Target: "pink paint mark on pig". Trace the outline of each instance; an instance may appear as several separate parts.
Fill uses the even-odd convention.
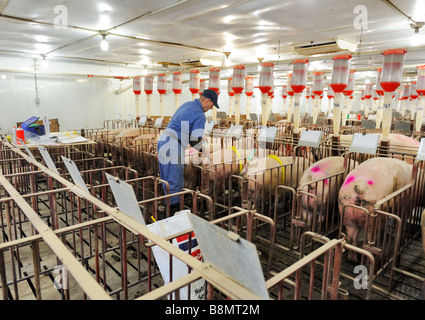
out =
[[[325,179],[324,183],[326,187],[328,185],[329,181],[329,179]]]
[[[374,183],[374,181],[370,180],[367,181],[368,185],[373,185]]]
[[[313,167],[312,166],[311,171],[315,173],[320,171],[322,170],[318,167]]]
[[[346,182],[345,180],[344,186],[349,184],[355,180],[355,176],[351,176],[347,177]]]

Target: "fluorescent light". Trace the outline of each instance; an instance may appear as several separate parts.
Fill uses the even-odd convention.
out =
[[[142,57],[140,64],[143,65],[150,65],[152,63],[150,59],[149,58],[145,56],[146,57]]]
[[[423,44],[425,40],[425,36],[420,34],[421,33],[415,33],[412,37],[411,35],[410,42],[412,46],[414,46],[423,45]]]
[[[108,14],[101,14],[100,16],[99,25],[99,29],[107,29],[109,27],[111,19],[110,18]]]
[[[103,38],[101,42],[101,50],[104,51],[108,51],[109,49],[109,45],[107,41],[105,36],[103,36]]]
[[[48,66],[48,63],[45,57],[44,56],[40,63],[40,65],[43,69],[44,68]]]
[[[107,12],[112,11],[112,10],[111,6],[103,2],[100,2],[98,5],[98,7],[99,11],[103,12]]]
[[[145,55],[147,55],[151,53],[151,51],[146,49],[141,49],[139,50],[140,54]]]
[[[229,15],[225,17],[224,16],[223,21],[226,25],[227,24],[234,20],[234,19],[237,17],[233,15]]]

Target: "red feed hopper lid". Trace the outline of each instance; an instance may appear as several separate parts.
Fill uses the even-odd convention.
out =
[[[333,57],[333,60],[344,59],[351,59],[352,57],[352,55],[350,54],[344,54],[342,55],[338,55]]]
[[[382,55],[397,54],[403,54],[403,55],[407,52],[405,48],[398,48],[396,49],[390,49],[383,51]]]
[[[307,59],[295,59],[297,60],[293,60],[293,64],[300,63],[307,63],[310,61]]]
[[[274,67],[274,64],[271,62],[264,62],[260,64],[262,65],[260,66],[270,67]]]

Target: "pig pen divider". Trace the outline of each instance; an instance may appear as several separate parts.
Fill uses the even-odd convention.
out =
[[[368,251],[374,255],[376,260],[374,273],[376,277],[389,268],[390,270],[390,278],[387,291],[391,293],[394,276],[394,272],[399,272],[409,276],[409,273],[404,271],[398,267],[400,256],[402,251],[413,238],[413,234],[418,234],[420,230],[419,220],[415,210],[423,197],[423,192],[415,192],[415,186],[417,186],[417,163],[413,167],[411,183],[403,187],[377,202],[370,211],[365,208],[349,204],[343,206],[341,218],[339,237],[341,237],[345,212],[347,207],[351,207],[363,212],[366,218],[365,225],[363,229],[363,241],[362,248]],[[423,191],[423,185],[418,188]]]
[[[138,239],[142,236],[152,239],[162,247],[180,257],[181,253],[172,248],[160,238],[150,234],[143,228],[139,228],[135,222],[90,194],[81,191],[81,189],[62,177],[48,170],[34,160],[27,157],[27,160],[44,172],[50,174],[61,183],[68,192],[72,192],[75,198],[80,198],[91,203],[91,207],[102,214],[112,216],[108,217],[93,218],[84,222],[79,220],[76,224],[53,230],[53,233],[71,232],[70,236],[82,238],[87,232],[91,234],[92,249],[83,251],[77,250],[72,259],[61,243],[68,245],[69,241],[63,234],[59,238],[53,235],[35,211],[28,206],[20,194],[15,191],[6,178],[1,177],[1,185],[7,187],[7,194],[12,193],[11,199],[1,199],[5,201],[12,200],[15,204],[6,206],[31,216],[31,225],[36,225],[39,233],[30,235],[22,234],[20,240],[14,236],[19,233],[13,232],[15,223],[8,223],[12,243],[8,241],[1,245],[0,269],[3,298],[20,297],[19,292],[9,292],[8,285],[9,278],[6,274],[19,274],[17,269],[32,263],[24,260],[24,255],[18,253],[16,247],[25,245],[33,253],[27,256],[33,262],[35,283],[34,287],[36,298],[42,298],[41,291],[46,288],[40,283],[44,281],[42,274],[46,274],[53,280],[55,279],[52,273],[60,261],[63,268],[60,274],[65,275],[69,271],[74,277],[83,291],[82,295],[78,293],[77,298],[106,299],[107,297],[101,289],[98,293],[96,283],[85,279],[92,277],[91,272],[97,270],[95,274],[99,287],[115,295],[123,292],[124,298],[128,298],[129,289],[135,285],[126,275],[130,266],[137,262],[129,264],[125,257],[127,250],[127,232],[133,232],[133,239]],[[105,240],[99,231],[97,225],[105,222],[112,223],[118,228],[118,240],[119,246],[115,255],[119,255],[121,268],[119,274],[123,277],[115,282],[116,288],[110,273],[107,277],[111,280],[106,282],[106,274],[98,274],[110,265],[104,260],[106,251],[102,251],[99,247]],[[223,276],[216,271],[194,263],[192,259],[188,265],[194,264],[193,268],[206,278],[210,278],[210,282],[217,288],[222,288],[228,297],[235,298],[255,298],[230,279],[223,281]],[[22,279],[16,277],[11,280],[11,286],[16,289],[30,277],[27,268]],[[9,264],[4,255],[8,250],[11,254],[11,263],[16,267],[9,269],[5,267]],[[45,242],[53,250],[55,254],[43,254],[46,250]],[[66,291],[59,296],[67,298],[76,296]],[[199,195],[192,191],[185,191],[197,197]],[[84,246],[91,241],[85,240],[81,242]],[[9,215],[7,221],[15,221]],[[58,291],[52,284],[53,292]],[[95,257],[95,261],[89,261],[93,256]],[[182,260],[186,262],[187,259],[185,255]],[[141,270],[137,271],[139,279]],[[107,242],[108,247],[114,244]],[[80,215],[84,211],[79,211]],[[71,231],[76,229],[76,233]],[[38,240],[42,238],[44,242]],[[83,268],[79,267],[83,263]],[[90,290],[84,286],[89,286]],[[48,263],[49,258],[52,262]]]
[[[368,251],[349,244],[345,241],[345,234],[341,238],[343,246],[343,253],[345,248],[351,250],[358,253],[362,255],[362,259],[366,258],[367,260],[368,271],[367,286],[367,292],[365,296],[366,301],[370,299],[373,288],[377,288],[373,283],[374,279],[375,259],[373,255]],[[314,241],[321,243],[326,243],[330,241],[328,237],[309,231],[307,231],[302,234],[300,244],[300,259],[304,256],[306,248],[306,238],[309,237]],[[342,270],[340,272],[340,276],[348,279],[354,281],[355,279],[352,275],[348,274]],[[342,289],[343,284],[340,283],[340,293],[343,299],[348,299],[348,292]],[[318,260],[317,264],[322,264]],[[309,246],[312,251],[312,248],[309,244]],[[342,254],[341,257],[342,260]]]
[[[392,291],[392,286],[395,272],[402,274],[422,282],[425,281],[425,279],[413,273],[403,269],[400,265],[400,259],[403,251],[412,240],[421,233],[421,229],[420,222],[421,216],[424,206],[424,178],[423,161],[416,161],[413,166],[411,183],[400,189],[376,203],[373,208],[374,214],[377,215],[389,216],[392,220],[397,221],[397,228],[393,233],[394,248],[392,256],[386,258],[388,264],[391,264],[390,279],[388,286],[388,292]],[[385,220],[383,225],[387,225],[387,233],[382,236],[376,235],[376,242],[381,238],[384,243],[386,240],[386,235],[391,241],[391,229],[394,222]]]
[[[276,226],[275,222],[271,218],[258,213],[254,210],[247,210],[240,207],[235,206],[230,208],[227,216],[210,221],[211,223],[219,225],[224,229],[225,228],[236,233],[245,232],[247,241],[251,242],[253,243],[256,238],[262,239],[259,235],[255,235],[256,221],[261,221],[269,224],[270,228],[270,238],[265,240],[269,243],[268,254],[266,278],[270,278],[270,272],[272,268],[274,246],[275,242],[276,234]],[[236,221],[234,226],[233,220],[237,220]]]
[[[28,293],[22,288],[24,283],[31,281],[36,299],[59,299],[110,299],[110,295],[118,295],[122,293],[124,299],[128,299],[132,290],[138,289],[145,293],[150,292],[157,298],[167,295],[182,286],[187,285],[199,278],[203,277],[209,280],[209,288],[216,287],[233,299],[255,299],[256,297],[230,279],[224,280],[224,276],[209,266],[195,262],[193,257],[182,252],[166,240],[151,233],[146,228],[139,226],[133,219],[126,222],[132,224],[131,230],[140,230],[129,234],[138,239],[151,239],[171,254],[186,263],[190,269],[194,269],[196,276],[179,280],[178,287],[160,287],[153,291],[139,287],[149,279],[146,273],[146,264],[143,270],[137,268],[138,261],[143,252],[137,253],[137,259],[126,258],[128,245],[126,240],[130,231],[113,219],[127,220],[126,216],[116,210],[101,204],[100,209],[111,216],[78,223],[72,226],[53,230],[44,225],[35,212],[27,205],[4,179],[0,177],[0,182],[11,194],[12,199],[37,229],[39,233],[0,244],[0,274],[3,299],[13,299],[28,298]],[[119,255],[121,268],[118,276],[104,271],[110,266],[105,260],[106,253],[100,245],[106,240],[108,246],[112,244],[109,239],[102,238],[98,228],[106,223],[111,224],[119,228],[119,246],[114,255]],[[75,254],[68,248],[66,238],[69,232],[77,231],[83,229],[94,235],[94,248],[85,254],[82,262],[79,253]],[[56,269],[61,271],[59,279],[67,282],[60,282],[54,275]],[[10,250],[10,260],[3,254]],[[155,286],[160,286],[162,282],[156,282]],[[19,246],[21,254],[17,254]],[[11,262],[12,267],[8,267]]]
[[[32,204],[32,208],[40,215],[40,218],[45,219],[48,226],[55,230],[61,227],[69,228],[70,224],[81,223],[86,220],[90,221],[95,218],[96,214],[105,214],[101,211],[96,212],[95,208],[86,201],[82,200],[79,196],[72,193],[66,188],[57,188],[53,190],[53,183],[48,183],[47,191],[42,185],[41,187],[42,191],[37,191],[38,185],[44,180],[37,177],[42,173],[48,173],[46,168],[46,172],[42,171],[32,171],[5,176],[6,179],[13,181],[17,176],[22,177],[24,174],[30,176],[29,181],[33,193],[27,194],[25,190],[21,191],[23,199]],[[126,179],[137,177],[137,172],[131,169],[124,167],[108,167],[106,168],[80,172],[91,182],[88,186],[93,196],[99,195],[105,203],[111,201],[105,196],[108,185],[104,184],[97,185],[105,181],[105,172]],[[9,226],[8,233],[3,230],[4,222],[2,217],[2,227],[4,240],[16,238],[17,233],[25,236],[30,230],[24,226],[28,221],[20,214],[15,215],[15,211],[14,206],[9,204],[10,199],[6,197],[2,197],[1,202],[6,202],[6,215],[8,218],[7,223],[12,218],[13,223],[14,237]],[[78,233],[72,233],[67,241],[68,246],[72,247],[75,254],[79,254],[83,256],[82,260],[84,265],[91,256],[85,253],[87,245],[89,253],[93,247],[93,238],[90,236],[83,238],[83,230],[80,228]],[[125,181],[134,184],[142,183],[144,192],[146,191],[145,182],[149,179],[145,177]],[[117,249],[117,247],[109,245],[109,248],[102,250],[103,255]],[[102,225],[102,234],[115,233]],[[166,181],[161,181],[158,178],[150,177],[154,181],[156,185]],[[87,178],[87,172],[92,174],[96,173],[97,178]],[[16,254],[19,258],[19,250],[17,247]],[[130,245],[134,244],[134,239],[128,243]],[[99,178],[98,172],[101,172],[103,176]],[[47,176],[49,182],[53,177]],[[135,190],[139,189],[136,184]],[[75,241],[81,239],[80,243]],[[45,205],[40,208],[40,204]],[[46,214],[45,206],[48,210]],[[102,248],[107,248],[106,244]]]
[[[277,299],[281,300],[285,298],[284,291],[284,284],[288,284],[294,287],[293,299],[300,300],[302,296],[303,273],[306,268],[310,267],[308,290],[306,298],[310,300],[315,299],[313,296],[315,275],[317,263],[316,262],[320,257],[324,257],[324,266],[321,279],[321,289],[320,296],[316,299],[328,300],[326,299],[337,300],[340,292],[339,283],[341,264],[341,260],[343,244],[343,240],[333,239],[323,245],[273,277],[266,281],[266,285],[270,293],[277,286]],[[288,291],[287,295],[292,294]],[[295,279],[293,281],[291,277]]]
[[[254,205],[257,211],[270,217],[276,214],[273,206],[274,202],[275,190],[279,185],[283,185],[295,188],[303,171],[308,168],[310,164],[306,158],[302,157],[296,157],[294,152],[292,156],[292,163],[284,164],[280,164],[267,168],[262,168],[250,171],[240,180],[242,187],[240,183],[239,191],[241,196],[241,205],[243,208],[250,209]],[[298,149],[295,146],[295,151]]]
[[[344,169],[340,172],[307,182],[299,185],[297,189],[296,208],[297,212],[292,215],[292,229],[291,234],[295,233],[297,235],[295,238],[291,237],[291,240],[296,240],[296,245],[299,246],[299,235],[304,231],[311,231],[326,236],[331,237],[336,234],[339,228],[339,210],[337,201],[339,189],[348,173],[348,168],[354,168],[355,164],[349,156],[344,156]]]
[[[201,192],[213,198],[214,204],[214,217],[218,216],[223,213],[227,214],[228,209],[233,206],[234,188],[234,180],[232,177],[236,176],[235,174],[241,172],[240,168],[245,166],[248,160],[248,156],[236,156],[235,159],[214,162],[213,164],[205,164],[201,165],[193,164],[193,167],[196,168],[199,173],[200,179],[200,185],[199,185]]]

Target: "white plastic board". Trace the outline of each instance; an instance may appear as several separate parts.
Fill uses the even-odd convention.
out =
[[[277,128],[275,127],[269,127],[265,128],[262,128],[258,137],[258,141],[263,142],[267,142],[274,143],[277,132]]]
[[[255,245],[240,237],[236,234],[225,230],[197,216],[190,214],[189,218],[197,238],[205,261],[227,276],[233,279],[252,293],[264,299],[269,299],[269,295],[267,290],[262,268],[260,263]]]
[[[323,132],[322,131],[314,130],[303,130],[301,134],[300,138],[298,142],[298,146],[302,146],[309,147],[318,148],[321,142]]]
[[[243,125],[238,125],[232,124],[228,130],[227,133],[226,137],[230,138],[234,138],[233,137],[238,139],[242,137],[241,136],[243,132]]]
[[[61,157],[67,168],[67,169],[71,176],[75,184],[88,193],[90,193],[77,167],[73,161],[63,156],[61,156]]]
[[[140,126],[145,126],[147,121],[147,117],[145,114],[144,116],[140,116],[139,123]]]
[[[59,174],[59,173],[49,153],[46,148],[42,146],[38,146],[39,151],[43,158],[48,168],[53,171]]]
[[[349,152],[355,153],[370,154],[376,154],[377,146],[378,148],[379,139],[379,135],[377,134],[368,134],[354,133],[352,141],[349,150]]]
[[[254,113],[250,113],[250,119],[253,121],[258,121],[258,117],[257,114]]]
[[[423,161],[425,160],[425,138],[421,138],[420,144],[416,158],[416,160]]]
[[[204,133],[204,135],[210,135],[213,129],[215,122],[214,120],[210,121],[207,120],[205,124]]]
[[[159,117],[161,118],[157,118],[154,125],[155,128],[160,128],[162,127],[163,119],[164,121],[163,117]]]
[[[25,150],[28,155],[29,156],[33,158],[35,158],[34,156],[28,147],[23,140],[19,139],[19,141],[23,146]]]
[[[113,194],[119,210],[143,225],[145,224],[142,213],[139,206],[133,189],[131,185],[125,182],[115,178],[115,177],[107,173],[105,173]]]

